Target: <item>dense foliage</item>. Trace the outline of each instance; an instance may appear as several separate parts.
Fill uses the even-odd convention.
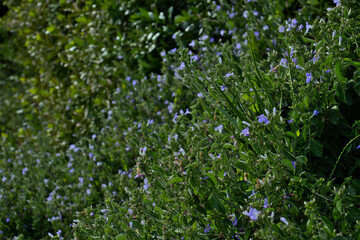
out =
[[[246,239],[360,239],[360,178],[360,158],[358,150],[360,142],[360,56],[360,6],[356,0],[331,1],[319,0],[297,1],[270,0],[222,1],[151,1],[137,0],[115,1],[106,0],[14,1],[8,0],[1,6],[0,53],[0,99],[2,103],[0,110],[0,239],[35,239]]]

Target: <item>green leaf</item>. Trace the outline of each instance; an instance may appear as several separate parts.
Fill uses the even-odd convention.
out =
[[[333,124],[337,124],[340,118],[340,114],[338,110],[337,105],[335,109],[333,106],[333,108],[329,110],[328,115],[328,117],[331,123]]]
[[[139,229],[141,232],[143,230],[143,226],[137,221],[132,221],[133,223],[133,227]]]
[[[165,175],[165,173],[162,168],[161,168],[158,166],[153,166],[152,169],[153,170],[163,175]]]
[[[341,66],[339,61],[338,60],[335,64],[335,74],[340,82],[341,83],[346,83],[347,81],[348,80],[344,77],[343,76],[341,70]]]
[[[339,199],[336,203],[336,208],[340,214],[342,211],[342,201],[340,200]]]
[[[337,236],[331,239],[332,240],[350,240],[350,239],[343,236]]]
[[[240,160],[234,163],[234,167],[244,171],[247,172],[251,172],[251,170],[249,166],[243,161]]]
[[[126,235],[125,234],[121,234],[117,236],[116,235],[116,240],[126,240]]]
[[[294,168],[291,161],[287,159],[283,159],[282,161],[285,166],[287,166],[287,168],[289,168],[291,170],[295,169]]]
[[[322,144],[318,141],[314,139],[310,141],[310,148],[313,154],[318,157],[322,157],[323,153],[323,148]]]
[[[359,97],[360,95],[360,81],[359,81],[355,83],[354,86],[355,91]]]
[[[339,83],[337,86],[337,95],[340,100],[345,103],[347,103],[345,92],[345,88],[344,88],[343,84]]]
[[[274,231],[278,233],[283,237],[284,237],[284,233],[283,232],[277,224],[272,224],[271,227]]]
[[[170,184],[173,184],[178,183],[183,181],[183,178],[179,177],[174,177],[170,182]]]
[[[158,188],[162,189],[166,189],[166,184],[162,181],[159,179],[155,179],[154,183]]]
[[[226,211],[225,207],[224,206],[218,198],[213,194],[211,194],[209,198],[211,206],[215,209],[219,210],[221,213],[225,213]]]
[[[332,223],[329,219],[324,216],[321,216],[321,218],[324,223],[326,227],[326,228],[323,229],[331,236],[329,237],[334,237],[335,233],[334,232],[334,228]]]
[[[313,5],[318,5],[319,3],[319,1],[317,0],[308,0],[307,3]]]
[[[298,156],[296,158],[296,163],[300,163],[302,165],[306,165],[308,161],[306,156],[302,155]]]
[[[161,213],[165,213],[166,211],[161,208],[157,206],[155,206],[154,209],[154,211]]]
[[[81,17],[77,17],[75,20],[80,23],[86,24],[88,21],[88,19],[84,16],[79,16]]]
[[[293,133],[289,131],[288,131],[284,133],[286,134],[285,135],[290,137],[294,139],[296,139],[296,135]]]
[[[213,173],[206,173],[205,175],[209,177],[214,184],[216,186],[218,182],[217,181],[217,180],[214,175]]]
[[[316,41],[312,39],[304,37],[302,37],[302,40],[305,42],[312,43],[316,43]]]
[[[344,58],[344,61],[348,62],[349,64],[356,67],[360,67],[360,62],[353,61],[352,59],[348,58]]]

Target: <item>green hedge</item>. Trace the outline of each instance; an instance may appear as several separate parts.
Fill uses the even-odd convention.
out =
[[[0,238],[37,239],[59,238],[72,239],[286,239],[360,239],[358,198],[360,190],[359,173],[359,117],[357,111],[359,103],[359,6],[356,0],[335,3],[328,1],[190,1],[5,1],[10,10],[1,20],[4,25],[1,31],[1,63],[6,71],[2,72],[1,98],[6,104],[0,110],[1,129],[0,176],[2,183],[0,190]]]

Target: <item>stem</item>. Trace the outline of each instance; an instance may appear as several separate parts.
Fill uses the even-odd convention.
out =
[[[331,179],[339,162],[340,162],[340,160],[343,154],[349,145],[353,142],[358,138],[360,137],[360,135],[359,135],[355,137],[351,140],[347,144],[343,149],[337,160],[337,161],[333,169],[331,174],[330,175],[330,179]]]

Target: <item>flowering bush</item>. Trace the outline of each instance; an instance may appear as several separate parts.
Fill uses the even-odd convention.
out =
[[[31,89],[35,103],[41,98],[50,103],[46,108],[50,117],[38,126],[28,126],[15,138],[20,142],[9,141],[10,134],[3,134],[0,159],[1,194],[0,237],[74,239],[304,239],[360,239],[359,172],[360,117],[357,112],[360,96],[358,35],[353,29],[359,29],[360,8],[356,0],[338,1],[288,1],[285,5],[280,1],[242,1],[184,1],[184,10],[179,11],[162,1],[134,10],[136,1],[108,2],[89,1],[83,4],[62,1],[51,12],[49,20],[69,22],[60,38],[75,37],[71,42],[52,39],[57,44],[65,44],[66,53],[59,51],[59,64],[68,70],[69,85],[60,85],[69,94],[68,98]],[[40,33],[40,39],[29,37],[27,46],[40,63],[46,52],[42,52],[49,42]],[[58,83],[45,73],[41,78],[45,84],[54,84],[55,92]],[[56,98],[64,102],[65,113],[50,107],[56,105]],[[57,22],[46,28],[49,36],[58,31]],[[69,124],[56,130],[59,119],[65,119]],[[117,15],[117,9],[125,14],[133,26]],[[124,24],[124,32],[116,32],[115,23]],[[103,39],[103,49],[98,46],[95,37]],[[97,23],[101,26],[108,20],[105,28],[92,29]],[[90,14],[101,16],[92,22]],[[33,28],[22,33],[36,34]],[[41,9],[45,12],[46,3],[41,1]],[[56,68],[57,61],[47,63]],[[45,72],[32,69],[32,74]],[[26,9],[28,2],[19,5]],[[95,35],[105,29],[104,35]],[[77,130],[66,128],[75,125]]]

